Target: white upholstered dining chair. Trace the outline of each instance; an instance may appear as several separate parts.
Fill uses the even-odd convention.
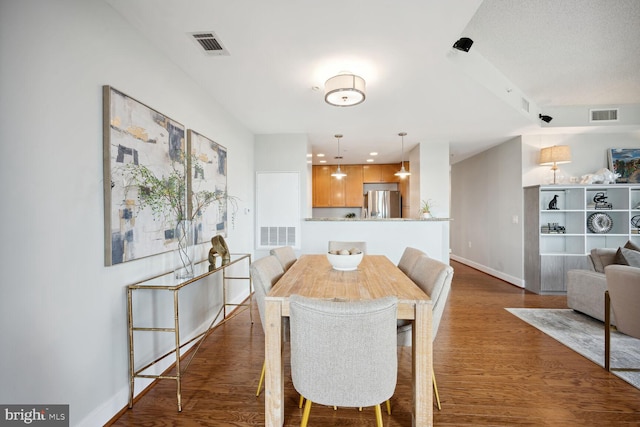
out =
[[[618,332],[640,339],[640,268],[623,265],[617,265],[613,264],[605,267],[605,272],[607,288],[605,292],[605,367],[608,372],[612,369],[610,365],[611,342],[610,338],[611,322],[611,312],[615,313],[616,327]],[[631,369],[635,370],[640,367],[634,367]]]
[[[258,259],[252,263],[250,268],[251,272],[252,281],[254,288],[254,296],[257,304],[263,331],[265,327],[265,296],[268,294],[272,287],[280,278],[284,273],[282,266],[275,255],[271,255],[266,257]],[[256,394],[256,396],[259,396],[265,376],[265,364],[264,362]]]
[[[297,260],[296,254],[291,246],[285,246],[276,248],[270,250],[270,255],[276,256],[283,268],[285,272],[294,264]]]
[[[352,301],[336,301],[313,299],[293,294],[290,298],[291,372],[294,387],[306,400],[301,426],[307,425],[312,402],[330,406],[357,407],[375,406],[377,425],[382,427],[381,403],[389,399],[394,394],[397,378],[396,322],[397,316],[397,297],[387,297],[374,300]]]
[[[398,263],[398,267],[405,275],[409,276],[411,271],[415,265],[419,257],[426,254],[426,253],[418,249],[411,247],[406,247]]]
[[[431,258],[426,255],[421,255],[417,260],[409,275],[410,279],[424,291],[432,299],[432,339],[435,340],[451,287],[453,275],[453,267]],[[408,321],[398,320],[397,337],[399,346],[411,346],[412,340],[412,322]],[[432,370],[432,376],[437,406],[440,411],[441,406],[434,372]]]

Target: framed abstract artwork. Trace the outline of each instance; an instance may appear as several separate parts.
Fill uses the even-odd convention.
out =
[[[190,154],[188,168],[189,172],[188,191],[195,231],[195,236],[194,240],[196,244],[207,242],[215,235],[220,234],[226,237],[228,224],[227,218],[229,198],[227,196],[227,149],[214,141],[188,128],[187,135],[187,146]]]
[[[608,149],[608,158],[609,168],[612,172],[620,174],[620,177],[615,181],[618,183],[640,183],[640,149],[630,148],[624,148],[620,149]]]
[[[175,230],[178,217],[186,215],[184,199],[185,163],[185,126],[148,106],[109,86],[103,86],[103,149],[105,265],[113,265],[177,249]],[[173,200],[162,200],[160,187],[171,189],[175,196]]]

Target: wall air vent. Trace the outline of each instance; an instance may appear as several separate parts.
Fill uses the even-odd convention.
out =
[[[590,122],[596,122],[600,123],[605,122],[618,122],[618,109],[616,108],[614,109],[590,109]]]
[[[214,32],[210,31],[205,31],[201,32],[191,33],[189,35],[204,51],[207,55],[222,56],[229,56],[229,52],[227,50],[220,41]]]
[[[260,228],[260,245],[264,247],[293,246],[296,246],[296,227],[276,226],[264,226]]]

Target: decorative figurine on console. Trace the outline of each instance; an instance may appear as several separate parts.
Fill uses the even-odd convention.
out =
[[[227,245],[222,235],[216,235],[211,239],[212,247],[209,252],[208,259],[210,264],[209,267],[209,271],[215,270],[216,266],[216,256],[221,256],[221,266],[227,264],[231,261],[230,257],[230,253]]]
[[[558,210],[557,204],[558,202],[558,195],[554,195],[553,199],[549,202],[548,209],[549,210]]]
[[[607,197],[605,193],[603,192],[597,192],[594,197],[593,200],[595,204],[595,209],[612,209],[612,204],[607,202],[606,201]]]

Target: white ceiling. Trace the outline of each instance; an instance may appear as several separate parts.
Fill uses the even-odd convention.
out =
[[[518,135],[547,132],[536,117],[550,107],[640,104],[640,0],[405,0],[398,2],[379,0],[330,0],[316,1],[290,0],[105,0],[234,116],[256,134],[307,133],[315,153],[325,153],[330,164],[337,153],[335,133],[341,133],[342,164],[364,163],[370,151],[378,151],[377,163],[398,162],[401,156],[399,132],[405,131],[405,153],[419,142],[449,142],[453,163]],[[358,106],[341,108],[324,103],[323,82],[344,70],[363,76],[367,85],[367,100]],[[230,56],[209,56],[188,35],[200,31],[213,31]],[[469,53],[451,47],[462,36],[475,40]],[[529,112],[522,111],[522,98],[531,103]],[[640,116],[632,122],[640,127]]]

